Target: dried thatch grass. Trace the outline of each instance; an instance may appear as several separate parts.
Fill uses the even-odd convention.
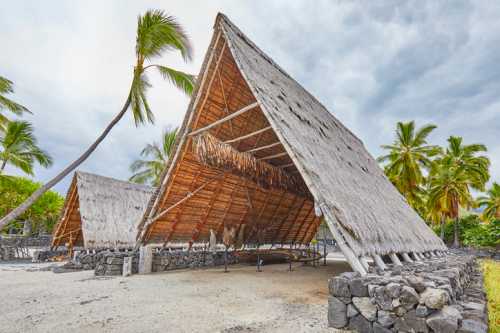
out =
[[[237,150],[230,145],[222,142],[210,134],[206,132],[193,137],[193,151],[195,155],[201,163],[230,172],[237,174],[253,181],[265,188],[273,187],[297,192],[302,194],[307,192],[298,178],[291,175],[279,168],[275,167],[268,163],[257,160],[254,156],[249,153],[241,152]]]

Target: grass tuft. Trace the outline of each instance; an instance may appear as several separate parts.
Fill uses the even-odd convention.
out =
[[[491,260],[483,260],[482,265],[484,275],[485,289],[487,294],[488,302],[489,330],[490,333],[500,333],[500,266],[500,262]]]

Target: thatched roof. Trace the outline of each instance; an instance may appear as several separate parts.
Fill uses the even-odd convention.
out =
[[[359,139],[336,119],[327,109],[243,34],[226,16],[219,14],[214,27],[214,34],[199,76],[199,80],[178,137],[174,156],[167,165],[159,191],[153,196],[140,227],[140,242],[207,239],[209,228],[219,232],[222,224],[242,226],[260,230],[264,229],[266,242],[308,243],[315,233],[319,223],[317,215],[324,216],[338,242],[347,245],[355,256],[444,249],[444,245],[393,186]],[[264,188],[265,179],[261,182],[241,171],[241,161],[248,161],[246,157],[234,157],[234,152],[250,153],[259,161],[263,161],[298,178],[308,191],[304,196],[299,190]],[[223,147],[217,152],[216,163],[207,163],[206,153],[200,158],[195,144],[204,132],[233,148]],[[255,196],[245,201],[249,187]],[[248,241],[254,240],[256,232],[249,232]],[[259,206],[250,203],[258,200]]]
[[[129,248],[134,247],[136,240],[138,223],[143,215],[150,198],[154,191],[151,187],[114,179],[84,172],[75,172],[73,179],[68,192],[61,217],[54,229],[53,240],[53,246],[63,245],[71,240],[76,245],[82,245],[86,248]]]

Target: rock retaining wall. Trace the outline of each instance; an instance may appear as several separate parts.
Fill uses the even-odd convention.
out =
[[[178,269],[191,268],[212,267],[224,265],[224,257],[225,253],[221,251],[214,253],[206,251],[173,251],[163,250],[153,254],[153,264],[152,271],[155,272],[165,271]],[[228,257],[227,259],[228,265],[234,264],[238,262],[237,257],[231,252],[226,253]]]
[[[444,258],[436,258],[399,266],[389,265],[389,269],[382,274],[368,274],[365,278],[354,272],[344,273],[329,280],[328,320],[331,327],[348,329],[360,332],[386,333],[391,332],[435,332],[486,333],[488,328],[487,324],[486,303],[482,277],[474,257],[451,254]]]
[[[204,251],[173,251],[163,250],[158,252],[153,252],[153,258],[152,271],[157,272],[189,268],[213,267],[224,265],[224,252],[220,252],[212,253]],[[124,252],[102,251],[97,253],[87,253],[83,252],[76,255],[75,259],[68,263],[66,268],[88,270],[93,268],[96,276],[122,275],[123,271],[123,263],[125,257],[133,257],[132,264],[132,274],[138,274],[139,254],[135,252]],[[237,263],[237,257],[232,254],[232,252],[228,252],[228,265]]]

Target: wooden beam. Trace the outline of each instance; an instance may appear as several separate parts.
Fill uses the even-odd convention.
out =
[[[268,198],[271,192],[270,189],[265,195],[264,204],[263,204],[259,213],[257,217],[253,222],[252,224],[252,228],[257,224],[258,227],[259,223],[259,222],[265,209],[267,206],[268,202]],[[254,230],[250,230],[250,232],[245,242],[246,243],[254,236],[255,232],[252,231]]]
[[[293,166],[294,166],[294,163],[290,163],[288,164],[283,165],[279,166],[276,167],[283,169]]]
[[[196,225],[193,232],[191,239],[191,242],[195,242],[200,234],[201,230],[206,223],[214,205],[214,204],[222,191],[223,188],[222,183],[223,183],[226,176],[226,174],[224,174],[224,176],[219,180],[216,191],[212,196],[209,203],[204,215]]]
[[[215,229],[216,235],[219,235],[222,231],[223,224],[228,212],[229,212],[231,207],[233,203],[232,199],[224,212],[223,216],[220,222]],[[245,212],[239,222],[238,229],[238,233],[241,226],[241,224],[249,210],[248,205],[247,208]],[[246,188],[247,181],[245,178],[242,185],[238,184],[233,188],[233,192],[231,194],[233,193],[235,188],[242,186],[245,190]]]
[[[314,204],[312,204],[310,209],[306,215],[303,221],[300,225],[294,237],[293,242],[294,243],[296,242],[298,235],[299,237],[300,232],[305,224],[309,218],[312,211],[313,213],[314,209]],[[314,218],[312,222],[313,224],[314,220]],[[307,229],[306,227],[306,233],[307,231],[308,227]]]
[[[300,207],[294,215],[291,223],[289,228],[283,236],[281,240],[281,243],[285,243],[285,242],[293,228],[294,223],[300,214],[300,213],[304,207],[307,201],[308,200],[304,199]]]
[[[275,242],[274,240],[278,237],[280,232],[283,225],[286,221],[293,210],[294,205],[296,204],[297,200],[299,197],[295,195],[294,194],[293,199],[287,214],[285,216],[280,222],[276,231],[272,238],[272,242],[273,246]],[[307,199],[303,199],[303,201],[299,209],[301,209],[303,204],[306,200]]]
[[[276,154],[268,156],[267,156],[260,158],[258,158],[259,161],[272,159],[284,156],[288,155],[287,154],[287,152],[284,152]]]
[[[221,177],[223,175],[218,175],[215,177],[210,179],[203,184],[199,187],[193,192],[188,193],[186,196],[174,204],[170,206],[155,216],[152,220],[153,222],[157,220],[163,216],[171,210],[184,202],[192,197],[200,191],[209,184]]]
[[[179,206],[179,210],[176,215],[174,220],[174,224],[167,233],[167,234],[164,239],[163,247],[166,247],[167,244],[170,240],[174,233],[177,225],[182,215],[184,205],[186,201],[185,201]],[[200,168],[198,168],[195,175],[194,176],[188,187],[191,193],[192,190],[199,176],[202,172]],[[149,239],[150,235],[152,231],[152,227],[151,227],[147,234],[146,239],[146,240]]]
[[[282,202],[286,195],[287,191],[282,191],[282,192],[279,199],[278,203],[275,208],[272,214],[271,215],[270,222],[270,226],[272,227],[274,223],[274,218],[275,220],[276,215],[278,212]]]
[[[191,136],[195,135],[210,129],[230,120],[236,117],[240,116],[240,115],[252,110],[260,104],[257,102],[255,102],[251,104],[246,106],[235,112],[231,113],[231,114],[216,121],[206,126],[191,132],[187,135]]]
[[[271,125],[267,127],[263,128],[248,134],[232,139],[224,141],[224,143],[228,144],[231,143],[243,140],[259,134],[271,129]]]
[[[263,146],[262,146],[245,151],[245,152],[250,153],[266,149],[271,148],[282,144],[279,141],[277,142]]]

